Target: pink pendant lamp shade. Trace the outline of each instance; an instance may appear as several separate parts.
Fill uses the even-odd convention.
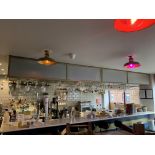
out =
[[[142,65],[138,62],[134,61],[132,56],[129,56],[129,62],[125,63],[124,66],[125,68],[132,69],[140,67]]]

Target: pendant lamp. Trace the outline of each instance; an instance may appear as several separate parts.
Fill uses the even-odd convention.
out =
[[[155,19],[116,19],[114,22],[114,27],[117,31],[128,32],[133,32],[141,30],[148,28],[153,25],[155,24]]]
[[[39,64],[46,65],[52,65],[56,63],[57,62],[53,59],[49,57],[49,51],[48,50],[44,50],[44,57],[39,58],[37,61]]]
[[[142,65],[138,62],[134,61],[133,57],[131,56],[129,56],[129,61],[126,63],[124,65],[125,68],[132,69],[140,67]]]

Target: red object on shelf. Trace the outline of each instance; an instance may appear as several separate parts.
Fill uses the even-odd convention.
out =
[[[124,66],[125,68],[132,69],[140,67],[142,65],[138,62],[134,61],[132,56],[129,56],[129,62],[125,63]]]
[[[132,32],[141,30],[149,27],[155,24],[155,19],[116,19],[114,23],[114,28],[119,31],[126,32]]]

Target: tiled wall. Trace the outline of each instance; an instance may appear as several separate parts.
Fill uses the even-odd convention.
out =
[[[15,89],[9,87],[8,80],[3,78],[4,79],[0,79],[0,103],[4,104],[2,105],[6,105],[9,103],[9,99],[13,98],[16,99],[27,99],[28,102],[32,102],[30,101],[36,102],[38,93],[39,98],[42,98],[43,91],[42,91],[44,87],[38,87],[32,86],[29,88],[26,86],[17,86],[17,88]],[[102,102],[102,95],[98,93],[94,93],[88,92],[90,93],[82,93],[79,91],[68,91],[68,93],[67,94],[64,90],[65,94],[65,101],[67,105],[73,104],[78,102],[79,101],[92,101],[90,102],[94,104],[94,107],[96,107],[97,103],[96,103],[98,99],[100,107],[104,106],[102,107],[108,108],[109,102],[109,97],[110,96],[106,95],[106,91],[105,89],[104,100],[104,105]],[[46,92],[48,92],[50,100],[50,102],[55,95],[57,96],[56,91],[59,88],[58,83],[51,82],[46,88]],[[139,103],[138,93],[139,93],[138,88],[134,88],[138,90],[136,91],[132,88],[130,91],[134,103]],[[117,92],[117,89],[114,90]],[[107,101],[106,99],[107,97]]]
[[[9,101],[9,99],[11,96],[9,93],[8,80],[2,79],[0,79],[0,104],[7,104]]]
[[[9,87],[9,81],[6,79],[0,79],[0,87],[1,85],[0,94],[0,103],[4,104],[2,105],[7,105],[12,98],[17,100],[21,98],[22,99],[27,99],[27,101],[36,101],[37,99],[37,93],[40,99],[41,98],[43,93],[43,90],[46,92],[48,92],[50,100],[56,95],[56,91],[54,91],[58,88],[56,83],[51,83],[49,84],[51,85],[46,87],[46,91],[44,89],[44,87],[38,87],[30,86],[32,87],[22,86],[16,87],[16,89],[12,88],[14,87]],[[101,103],[102,102],[101,98],[102,98],[100,94],[96,93],[83,93],[75,91],[71,91],[71,92],[66,93],[66,100],[67,104],[79,102],[77,101],[91,101],[91,103],[96,104],[96,100],[99,99]]]

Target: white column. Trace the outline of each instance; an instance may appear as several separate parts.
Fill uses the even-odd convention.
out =
[[[151,74],[150,77],[150,81],[153,92],[153,109],[154,107],[153,111],[155,111],[155,81],[154,74]]]
[[[105,93],[103,97],[104,107],[105,109],[109,109],[109,94],[108,90],[105,90]]]

